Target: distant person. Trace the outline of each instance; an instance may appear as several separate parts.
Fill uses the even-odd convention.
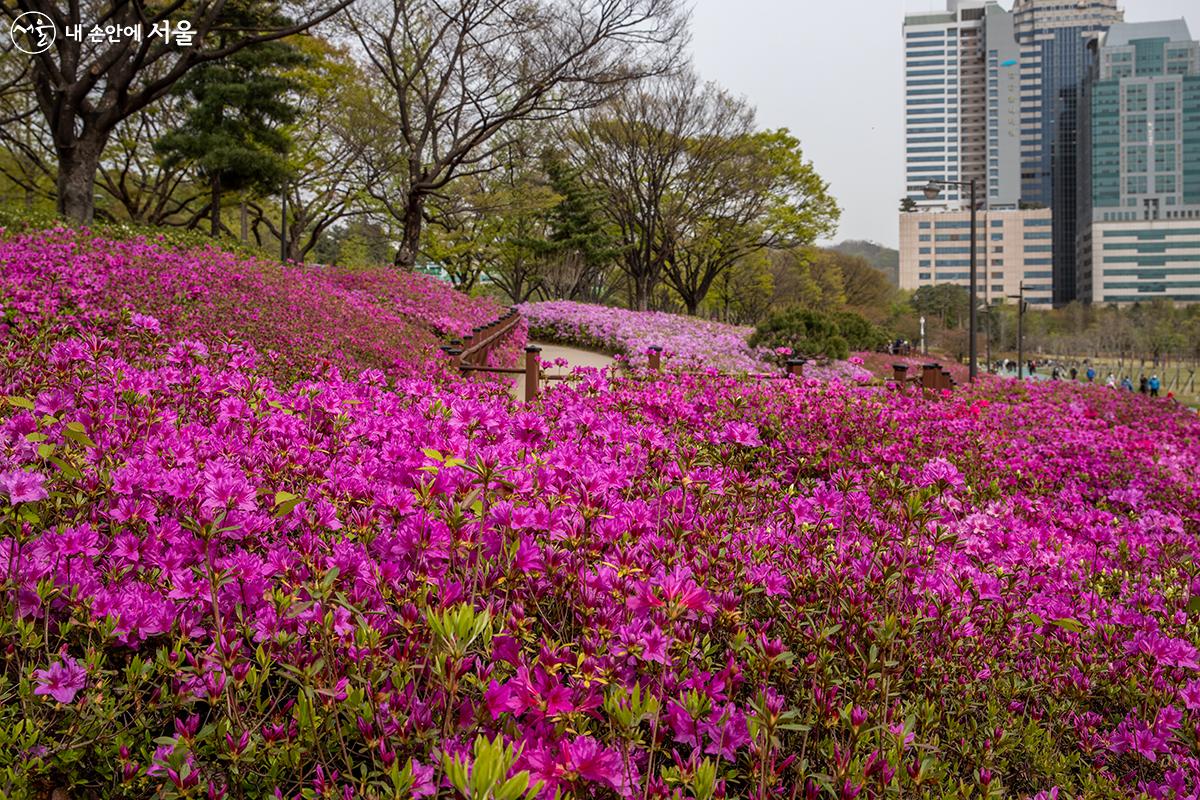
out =
[[[1106,380],[1106,386],[1110,388],[1116,388],[1116,379],[1114,374],[1110,372]]]
[[[1059,368],[1056,366],[1052,369],[1051,378],[1054,381],[1058,381],[1060,378],[1060,373]]]
[[[1090,383],[1094,382],[1096,375],[1095,369],[1093,367],[1089,366],[1086,372],[1086,377],[1088,382]]]
[[[1159,397],[1160,381],[1157,375],[1153,374],[1150,378],[1148,383],[1149,387],[1149,392],[1151,397]]]
[[[1129,376],[1125,376],[1121,382],[1121,387],[1130,392],[1133,392],[1134,387],[1131,379]]]
[[[1076,367],[1072,366],[1069,371],[1071,381],[1077,381],[1078,377],[1078,371]]]
[[[1149,389],[1149,382],[1146,376],[1142,375],[1140,378],[1138,392],[1144,395],[1148,393]]]

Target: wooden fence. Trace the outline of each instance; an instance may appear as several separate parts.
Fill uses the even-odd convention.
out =
[[[491,323],[473,329],[471,334],[442,348],[455,362],[462,374],[480,373],[524,376],[524,402],[532,402],[540,393],[542,382],[573,379],[571,375],[548,375],[542,368],[540,360],[541,348],[535,345],[525,346],[524,363],[521,367],[495,367],[487,365],[487,356],[519,325],[520,315],[515,309],[509,309],[507,313]],[[901,390],[911,384],[919,385],[928,396],[956,386],[948,371],[937,364],[923,365],[921,374],[909,378],[907,365],[894,364],[894,381]],[[748,377],[763,380],[798,378],[803,377],[803,367],[811,361],[800,357],[787,360],[784,371],[780,373],[749,373]],[[654,372],[662,372],[662,346],[653,346],[648,349],[648,368]],[[685,372],[680,374],[711,374],[699,372]]]

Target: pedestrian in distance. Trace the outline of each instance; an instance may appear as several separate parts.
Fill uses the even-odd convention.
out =
[[[1090,383],[1094,382],[1096,375],[1095,369],[1093,367],[1089,366],[1086,372],[1087,381]]]
[[[1146,376],[1142,375],[1139,382],[1139,387],[1138,392],[1144,395],[1148,393],[1149,387],[1149,382]]]
[[[1132,393],[1133,390],[1133,384],[1131,378],[1125,375],[1121,382],[1121,387]]]
[[[1116,388],[1116,379],[1113,373],[1110,372],[1106,380],[1106,386],[1110,388]]]
[[[1153,397],[1158,397],[1161,384],[1157,375],[1153,374],[1150,378],[1148,383],[1150,396]]]
[[[1078,371],[1076,367],[1072,366],[1069,371],[1070,379],[1075,382],[1078,378]]]

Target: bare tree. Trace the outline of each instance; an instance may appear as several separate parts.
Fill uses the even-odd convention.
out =
[[[90,222],[94,214],[93,185],[104,148],[118,124],[160,99],[194,66],[224,58],[244,47],[300,33],[342,11],[352,0],[285,2],[277,9],[295,22],[281,26],[251,30],[228,30],[220,25],[226,0],[172,0],[153,4],[140,0],[74,0],[66,4],[49,0],[18,0],[0,7],[0,15],[15,21],[22,13],[37,12],[52,20],[58,32],[50,48],[31,57],[32,82],[37,102],[50,130],[57,161],[57,201],[59,211],[74,222]],[[142,30],[142,37],[122,36],[116,41],[93,42],[87,34],[75,38],[64,34],[69,28],[111,25]],[[176,34],[182,21],[188,21],[192,35],[190,41],[149,34],[155,26],[170,25]]]
[[[117,125],[100,161],[97,186],[111,196],[119,207],[130,220],[151,225],[194,224],[202,212],[207,196],[205,189],[191,185],[189,181],[189,163],[183,160],[173,163],[161,158],[153,144],[168,131],[183,123],[184,115],[175,99],[169,97]]]
[[[696,168],[691,156],[709,149],[707,143],[746,129],[746,109],[733,102],[713,86],[702,84],[691,70],[635,86],[609,104],[582,117],[569,136],[570,153],[584,181],[604,195],[603,207],[620,236],[621,254],[620,265],[631,283],[633,308],[646,311],[672,252],[673,236],[683,230],[682,209],[694,206],[696,189],[687,186],[683,176]]]
[[[362,0],[347,17],[362,54],[387,97],[380,97],[378,112],[385,132],[372,139],[366,184],[369,191],[403,227],[395,264],[411,269],[416,262],[429,200],[456,178],[495,168],[498,154],[509,146],[516,122],[550,120],[601,104],[629,82],[668,71],[676,62],[684,38],[685,18],[677,11],[676,0],[580,0],[572,3],[544,0]]]
[[[0,54],[0,146],[8,156],[0,159],[0,172],[16,187],[23,191],[25,207],[31,208],[38,196],[48,196],[48,185],[53,181],[52,160],[53,152],[46,127],[40,118],[37,105],[32,96],[31,72],[29,58],[19,51],[14,49]]]

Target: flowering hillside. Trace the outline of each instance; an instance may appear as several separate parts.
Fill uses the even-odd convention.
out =
[[[645,363],[647,350],[655,345],[664,348],[664,358],[696,366],[735,371],[756,372],[772,369],[764,354],[749,347],[746,341],[753,329],[729,325],[697,318],[659,312],[637,312],[611,307],[559,300],[524,304],[517,307],[529,322],[531,338],[539,338],[628,356],[636,363]]]
[[[227,310],[249,291],[217,269],[202,286],[135,293],[120,279],[147,251],[96,244],[82,263],[110,263],[67,280],[11,281],[16,270],[54,270],[24,264],[7,243],[2,302],[13,325],[0,340],[5,399],[0,406],[0,637],[0,795],[132,797],[308,797],[573,798],[1196,797],[1200,738],[1200,422],[1166,404],[1096,388],[990,382],[936,401],[835,381],[758,381],[708,375],[599,375],[556,386],[529,408],[437,369],[336,371],[281,383],[241,345],[204,344],[197,302]],[[294,354],[339,352],[347,333],[323,324]],[[296,324],[281,310],[274,329],[254,329],[265,351]],[[359,283],[362,303],[390,294]]]
[[[0,299],[4,304],[7,325],[19,327],[44,322],[114,335],[123,330],[147,329],[179,339],[193,338],[206,344],[251,342],[279,371],[304,375],[321,366],[390,368],[395,362],[416,363],[430,357],[443,334],[460,336],[500,315],[501,309],[490,300],[468,298],[440,281],[392,269],[350,270],[252,261],[213,249],[180,251],[143,239],[113,241],[65,230],[0,238]]]

